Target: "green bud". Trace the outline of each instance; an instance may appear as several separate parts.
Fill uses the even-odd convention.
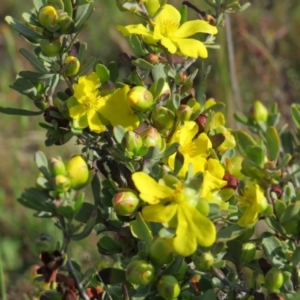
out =
[[[160,7],[160,1],[158,0],[146,0],[145,5],[147,9],[147,10],[151,17],[153,17]]]
[[[146,261],[144,260],[133,260],[127,267],[126,272],[126,276],[127,280],[133,284],[142,285],[146,285],[150,283],[153,279],[155,270],[153,266]]]
[[[62,34],[68,34],[72,33],[75,27],[75,25],[73,19],[66,14],[61,14],[58,19],[57,23],[60,27],[59,32]]]
[[[71,188],[78,190],[82,188],[88,184],[89,183],[90,175],[89,169],[87,164],[81,155],[75,155],[69,160],[65,163],[66,170],[69,177],[71,181]]]
[[[150,259],[155,265],[160,266],[167,264],[171,262],[173,258],[173,248],[171,239],[166,239],[159,237],[157,237],[157,238],[153,240],[151,246],[150,244],[149,253],[149,257]]]
[[[202,253],[199,257],[199,255],[194,255],[194,259],[193,260],[197,269],[201,271],[207,271],[210,269],[214,262],[214,258],[212,254],[209,252],[204,252],[206,253]]]
[[[259,101],[255,101],[255,102],[250,111],[250,116],[253,121],[257,122],[261,121],[262,122],[266,122],[268,118],[269,112],[268,114],[268,109]]]
[[[157,147],[161,148],[162,144],[162,138],[160,134],[155,127],[148,127],[146,130],[141,133],[141,136],[143,140],[143,144],[147,147]]]
[[[181,289],[180,291],[180,286],[177,280],[174,276],[170,275],[163,275],[159,280],[156,287],[159,295],[162,297],[164,298],[162,299],[169,300],[175,299],[179,296]]]
[[[41,50],[44,56],[53,57],[57,55],[61,52],[61,44],[59,40],[60,39],[51,39],[53,40],[42,39],[40,43]]]
[[[41,7],[38,13],[38,22],[44,27],[45,27],[56,24],[58,18],[58,14],[56,10],[53,6],[47,5],[42,7]]]
[[[62,175],[58,175],[54,177],[52,183],[53,183],[53,187],[56,192],[60,193],[67,192],[71,187],[71,183],[70,179],[66,176]]]
[[[182,121],[186,121],[190,120],[191,117],[193,112],[193,109],[187,105],[180,105],[177,109],[176,111],[176,115],[178,119],[178,120]]]
[[[278,291],[283,284],[284,279],[283,276],[282,272],[278,269],[277,268],[273,268],[269,270],[265,276],[265,286],[270,292],[274,292]]]
[[[112,203],[115,210],[118,215],[125,216],[129,216],[133,214],[136,210],[139,204],[139,199],[137,195],[134,191],[124,191],[122,192],[116,193],[112,199]]]
[[[159,130],[169,129],[173,126],[175,118],[175,116],[173,112],[167,108],[161,106],[156,108],[152,111],[151,118],[151,119],[155,128],[156,128]]]
[[[241,261],[245,264],[247,264],[251,262],[255,257],[256,252],[256,248],[255,244],[248,242],[250,243],[244,243],[242,246],[242,250]]]
[[[76,57],[72,56],[68,56],[64,61],[65,72],[66,76],[71,77],[76,75],[79,71],[80,67],[80,63],[78,59]]]
[[[66,175],[66,169],[64,164],[61,158],[51,158],[49,161],[49,170],[51,175],[53,176],[62,175]]]
[[[133,131],[127,131],[124,135],[121,142],[122,147],[131,155],[138,155],[139,151],[143,145],[143,141],[140,135],[136,133]]]
[[[139,112],[143,112],[148,110],[152,107],[154,102],[152,93],[142,86],[135,86],[128,92],[127,97],[130,106],[135,110]]]

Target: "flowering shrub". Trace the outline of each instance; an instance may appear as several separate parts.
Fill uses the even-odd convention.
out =
[[[31,100],[39,111],[0,107],[2,113],[18,115],[41,116],[45,121],[39,124],[46,132],[46,146],[63,145],[75,137],[79,153],[65,162],[58,157],[47,159],[42,152],[35,153],[35,160],[39,173],[35,186],[25,190],[18,200],[24,206],[35,211],[35,217],[54,219],[62,234],[62,240],[52,249],[44,249],[40,255],[41,265],[37,270],[37,280],[47,283],[40,299],[232,299],[295,299],[299,290],[300,239],[299,164],[299,151],[300,105],[294,104],[290,108],[295,131],[277,127],[280,116],[275,103],[269,111],[259,100],[254,103],[249,117],[237,112],[234,117],[248,130],[227,129],[222,105],[214,100],[195,95],[193,88],[198,69],[190,73],[189,67],[198,59],[206,59],[220,27],[224,25],[223,15],[227,13],[236,13],[246,8],[234,0],[205,1],[214,13],[214,18],[186,1],[179,9],[163,0],[116,0],[119,10],[140,16],[141,24],[117,26],[117,30],[128,39],[135,56],[122,53],[124,63],[131,63],[131,72],[121,79],[116,62],[102,63],[95,59],[87,57],[87,45],[80,42],[79,37],[94,9],[91,1],[72,0],[33,0],[34,7],[31,12],[22,14],[23,22],[9,16],[5,20],[35,48],[32,52],[20,48],[20,52],[31,64],[33,69],[21,71],[11,87]],[[106,263],[85,270],[72,260],[69,245],[89,236],[93,230],[99,235],[97,246],[99,253],[108,257]],[[85,201],[82,189],[91,185],[94,201]],[[194,9],[202,20],[188,20],[188,9]],[[255,231],[260,226],[263,230]]]

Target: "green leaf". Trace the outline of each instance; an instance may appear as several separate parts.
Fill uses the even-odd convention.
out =
[[[64,12],[66,12],[68,16],[72,18],[73,14],[73,8],[72,1],[70,0],[63,0],[64,8]]]
[[[291,155],[293,155],[294,151],[294,138],[293,134],[289,131],[285,131],[287,132],[283,132],[280,137],[281,139],[282,146],[285,153],[287,153]]]
[[[32,99],[37,95],[37,91],[36,88],[32,82],[27,79],[21,78],[19,78],[9,87],[24,95]]]
[[[54,74],[52,73],[41,73],[29,71],[21,71],[19,74],[21,77],[32,80],[43,80],[48,79],[54,76]]]
[[[164,65],[161,63],[159,63],[155,65],[152,70],[151,73],[153,77],[154,81],[158,81],[161,78],[167,79],[165,78],[167,78],[166,74],[164,70]]]
[[[149,90],[152,94],[153,96],[153,100],[155,101],[160,97],[165,84],[165,80],[164,78],[160,78],[152,84]]]
[[[89,4],[85,4],[83,5],[77,6],[75,13],[75,27],[73,32],[77,32],[80,31],[85,24],[86,22],[94,11],[94,7]]]
[[[39,112],[26,110],[24,109],[15,108],[1,107],[0,105],[0,113],[2,113],[10,115],[27,116],[35,116],[43,114],[43,111],[37,111]]]
[[[272,161],[277,161],[280,151],[280,141],[278,133],[275,127],[271,126],[270,128],[269,126],[266,132],[266,142],[268,154],[269,159]]]
[[[179,9],[179,10],[181,17],[180,21],[180,25],[184,24],[187,20],[187,7],[186,5],[182,5]]]
[[[220,242],[224,242],[232,240],[239,236],[249,228],[241,227],[236,224],[232,224],[218,231],[217,236],[217,241]]]
[[[285,223],[290,221],[296,218],[300,219],[299,218],[300,206],[300,201],[296,201],[298,202],[293,203],[288,206],[287,207],[283,212],[280,217],[280,222],[284,224]]]
[[[119,71],[118,66],[116,62],[113,61],[108,63],[107,67],[110,73],[110,79],[112,82],[116,82],[117,78],[118,80],[119,75]]]
[[[80,75],[87,73],[88,70],[89,72],[89,69],[93,67],[93,66],[97,60],[95,57],[89,57],[83,65],[81,65],[80,72],[79,70],[78,76],[82,76]]]
[[[113,133],[114,137],[118,143],[121,143],[122,140],[124,135],[126,132],[126,131],[122,126],[118,125],[113,128]]]
[[[71,237],[72,240],[76,241],[81,240],[87,237],[92,231],[94,226],[97,219],[97,211],[98,210],[94,209],[93,210],[88,221],[87,222],[84,228],[81,232],[77,234],[73,234]]]
[[[247,156],[253,163],[261,168],[263,168],[265,159],[265,148],[260,146],[249,146],[247,147],[246,147],[245,151],[247,155]]]
[[[122,247],[116,243],[113,239],[108,236],[103,236],[99,241],[97,244],[98,250],[101,254],[107,255],[111,255],[116,254],[122,252]]]
[[[26,38],[31,39],[42,39],[46,38],[44,36],[37,33],[31,29],[26,25],[22,23],[16,19],[11,17],[12,16],[6,16],[5,19],[6,23],[12,27],[22,35]]]
[[[284,229],[283,228],[279,222],[278,222],[276,217],[274,216],[270,216],[272,217],[266,218],[266,222],[270,227],[271,228],[276,232],[282,235],[285,235]]]
[[[106,66],[102,64],[96,64],[95,69],[96,74],[97,74],[100,79],[100,82],[103,83],[109,80],[110,78],[110,72]]]
[[[48,71],[40,60],[34,55],[26,49],[22,48],[19,51],[31,64],[35,69],[42,73],[48,73]]]
[[[76,220],[83,223],[87,223],[92,213],[95,208],[95,206],[90,203],[84,202],[81,207],[77,214],[76,213],[75,220]]]
[[[137,58],[139,59],[132,60],[132,64],[137,67],[141,69],[150,70],[152,70],[153,66],[151,63],[141,58]]]
[[[203,293],[204,294],[200,296],[195,298],[195,300],[216,300],[217,298],[217,296],[214,290],[215,289],[211,289],[206,291]]]
[[[47,4],[47,1],[45,0],[33,0],[33,4],[37,12],[38,10],[39,12],[39,9],[43,6]]]
[[[76,199],[74,203],[73,210],[74,208],[74,215],[77,215],[80,210],[81,209],[84,202],[84,198],[85,194],[82,192],[81,192]]]
[[[64,4],[62,0],[47,0],[47,5],[49,5],[53,6],[56,10],[60,10],[64,11]]]
[[[127,282],[126,275],[125,271],[121,269],[113,268],[107,268],[103,269],[98,272],[100,281],[104,283],[105,284],[115,285]],[[98,276],[95,277],[98,279]]]
[[[145,56],[148,52],[143,48],[141,40],[135,35],[131,35],[129,38],[130,45],[132,48],[132,49],[137,56]]]
[[[292,156],[288,153],[286,153],[277,166],[276,169],[279,170],[286,167],[292,158]]]
[[[178,149],[179,145],[179,143],[174,143],[172,144],[163,152],[157,156],[157,159],[162,159],[160,158],[168,157],[175,153]]]
[[[299,265],[300,261],[300,247],[297,247],[295,251],[294,249],[294,251],[291,258],[291,262],[296,268]]]
[[[234,136],[235,137],[238,148],[242,155],[243,156],[247,156],[246,149],[249,146],[255,146],[256,144],[255,140],[246,132],[241,130],[234,131],[233,129],[232,133]]]
[[[72,205],[60,205],[57,209],[58,213],[67,219],[67,220],[72,221],[74,217],[74,209]]]
[[[248,117],[243,114],[238,112],[239,113],[234,113],[234,116],[235,120],[243,124],[248,125],[249,121]]]
[[[262,245],[264,252],[267,257],[273,256],[277,253],[282,251],[282,245],[280,241],[271,233],[270,232],[267,232],[263,233]]]
[[[87,51],[87,43],[80,43],[80,44],[77,57],[80,62],[81,66],[83,64],[86,57]]]
[[[34,158],[36,165],[41,172],[42,172],[45,177],[45,178],[50,179],[51,177],[48,166],[48,161],[45,155],[42,151],[37,151],[34,156]]]
[[[92,195],[93,193],[94,205],[96,206],[101,205],[101,184],[98,176],[97,173],[93,176],[92,182],[91,180]]]
[[[144,241],[147,247],[150,247],[152,240],[153,239],[152,234],[149,228],[143,218],[140,212],[139,211],[136,215],[136,220],[131,221],[130,224],[130,228],[133,235]]]
[[[300,106],[297,104],[292,104],[291,107],[291,113],[292,119],[294,123],[297,128],[300,128]]]

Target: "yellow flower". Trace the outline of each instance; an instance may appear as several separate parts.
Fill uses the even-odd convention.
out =
[[[179,181],[171,187],[164,185],[162,181],[158,183],[148,175],[142,172],[137,172],[132,175],[132,178],[136,187],[140,193],[140,198],[151,205],[143,207],[142,214],[145,220],[150,222],[165,223],[176,223],[176,235],[173,240],[173,246],[176,252],[183,256],[188,256],[195,252],[198,245],[205,247],[209,247],[215,242],[216,236],[216,229],[213,223],[206,217],[199,212],[188,200],[188,196],[185,195],[184,190],[185,187]]]
[[[244,188],[242,191],[242,195],[238,196],[239,204],[240,208],[243,212],[243,216],[238,220],[238,224],[243,227],[246,227],[252,225],[257,221],[259,214],[263,212],[267,207],[268,203],[266,198],[265,198],[263,189],[257,184],[249,180],[245,184]]]
[[[181,16],[178,10],[171,5],[166,4],[160,13],[155,19],[152,25],[154,30],[150,30],[141,24],[135,25],[130,25],[125,27],[121,26],[117,26],[117,29],[125,36],[133,34],[141,35],[146,43],[153,44],[159,43],[167,49],[172,54],[182,55],[194,58],[200,57],[205,58],[208,56],[207,49],[203,43],[195,39],[187,38],[198,33],[217,34],[217,28],[209,24],[208,22],[201,20],[188,21],[180,25]]]
[[[78,79],[78,83],[74,85],[74,95],[67,100],[67,104],[70,116],[73,120],[73,127],[77,129],[82,129],[89,127],[92,132],[100,133],[106,130],[105,125],[111,124],[112,126],[119,125],[123,126],[128,130],[134,130],[139,124],[138,118],[131,109],[127,100],[127,94],[129,90],[128,86],[118,89],[113,93],[102,97],[98,89],[100,84],[100,80],[96,73],[93,72],[89,75],[83,76]]]
[[[194,138],[198,132],[198,126],[196,122],[192,121],[188,121],[181,125],[178,126],[170,141],[170,144],[177,142],[180,144],[178,150],[184,157],[184,162],[183,166],[178,175],[180,176],[184,176],[188,170],[190,164],[192,164],[194,174],[200,172],[204,172],[206,163],[206,158],[209,154],[209,149],[212,149],[212,144],[206,133],[201,133],[195,140]],[[168,158],[168,163],[170,167],[174,169],[175,159],[175,154]]]

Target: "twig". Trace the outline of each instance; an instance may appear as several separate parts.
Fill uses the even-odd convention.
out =
[[[59,219],[62,229],[63,233],[63,237],[64,241],[63,240],[64,245],[63,250],[67,255],[67,262],[68,270],[71,275],[75,281],[81,297],[85,300],[90,300],[89,296],[87,295],[83,286],[80,280],[77,275],[76,271],[69,256],[68,249],[69,241],[69,237],[66,229],[66,225],[64,217],[60,216]]]

